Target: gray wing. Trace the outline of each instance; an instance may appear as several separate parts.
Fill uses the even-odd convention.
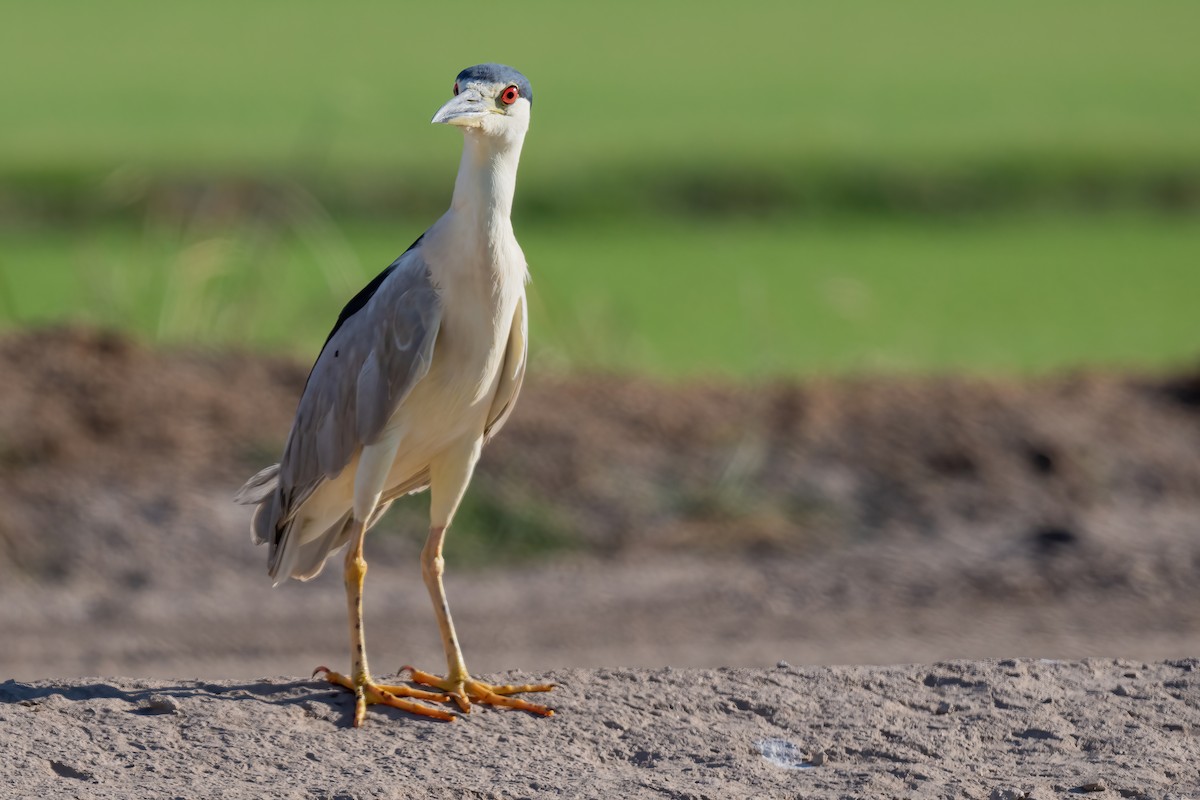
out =
[[[527,337],[528,327],[526,299],[522,293],[513,317],[499,384],[488,417],[484,433],[484,445],[497,434],[507,420],[513,409],[522,386],[526,368],[528,346]]]
[[[297,511],[323,481],[337,477],[362,445],[374,441],[410,391],[428,372],[442,314],[441,300],[416,244],[347,303],[311,371],[275,479],[275,492],[266,494],[270,481],[269,468],[253,478],[243,490],[244,502],[258,498],[261,504],[254,522],[255,540],[272,542],[272,566],[281,541]]]

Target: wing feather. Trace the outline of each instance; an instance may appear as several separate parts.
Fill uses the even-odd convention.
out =
[[[522,294],[515,309],[498,387],[490,409],[484,432],[484,444],[497,434],[510,415],[523,384],[526,368],[528,345],[527,338],[528,324],[525,298]]]
[[[374,441],[411,390],[428,372],[442,311],[439,295],[417,250],[411,250],[390,268],[390,272],[372,297],[334,331],[314,364],[281,462],[280,473],[282,488],[303,492],[322,479],[336,478],[362,445]],[[403,331],[403,335],[385,335],[392,331]],[[311,452],[316,442],[320,453]]]
[[[299,508],[325,480],[336,478],[364,444],[374,442],[413,388],[428,372],[442,314],[440,297],[418,247],[420,240],[347,304],[311,370],[276,474],[260,473],[243,489],[242,498],[259,502],[254,525],[255,535],[271,543],[270,567],[274,575],[280,551]],[[274,491],[266,494],[270,479],[274,478]]]

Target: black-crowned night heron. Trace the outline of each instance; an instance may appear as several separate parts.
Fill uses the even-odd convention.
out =
[[[527,356],[526,262],[510,221],[519,156],[530,121],[532,93],[528,79],[510,67],[488,63],[463,70],[454,82],[454,95],[431,120],[462,128],[466,140],[450,209],[403,254],[346,304],[311,371],[280,463],[258,473],[239,491],[238,501],[258,505],[251,524],[255,542],[270,544],[269,573],[278,584],[290,577],[305,581],[319,574],[328,556],[348,543],[344,575],[351,623],[352,671],[347,676],[319,667],[329,680],[355,692],[354,726],[362,725],[367,704],[382,704],[441,719],[455,718],[442,709],[402,698],[455,702],[466,713],[472,702],[512,707],[548,716],[552,710],[511,696],[515,693],[550,690],[551,685],[493,686],[471,679],[459,646],[443,586],[443,541],[484,445],[508,419],[523,381]],[[437,692],[374,683],[368,667],[363,633],[362,594],[367,565],[362,552],[365,533],[397,498],[429,488],[431,528],[422,553],[422,573],[433,602],[447,658],[448,672],[444,679],[406,667],[413,681],[441,690]]]

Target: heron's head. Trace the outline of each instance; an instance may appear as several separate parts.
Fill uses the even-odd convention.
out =
[[[498,64],[481,64],[464,69],[458,74],[453,87],[454,97],[439,109],[432,119],[432,123],[445,123],[489,135],[502,136],[523,135],[528,128],[531,110],[532,91],[528,78],[511,67]]]

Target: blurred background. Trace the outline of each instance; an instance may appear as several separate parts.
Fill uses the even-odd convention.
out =
[[[450,542],[449,593],[476,668],[913,660],[979,656],[1196,655],[1200,640],[1200,51],[1193,45],[1200,9],[1182,0],[965,4],[941,0],[723,4],[614,2],[587,8],[557,4],[210,3],[0,5],[0,452],[0,670],[15,678],[92,673],[224,677],[303,672],[344,652],[339,576],[271,591],[232,490],[278,455],[308,366],[344,303],[446,209],[460,152],[459,135],[428,124],[462,67],[483,61],[511,63],[531,78],[537,102],[521,165],[514,222],[531,267],[531,378],[515,417],[488,453]],[[425,529],[423,498],[392,512],[368,547],[378,658],[438,665],[441,651],[415,559]]]

